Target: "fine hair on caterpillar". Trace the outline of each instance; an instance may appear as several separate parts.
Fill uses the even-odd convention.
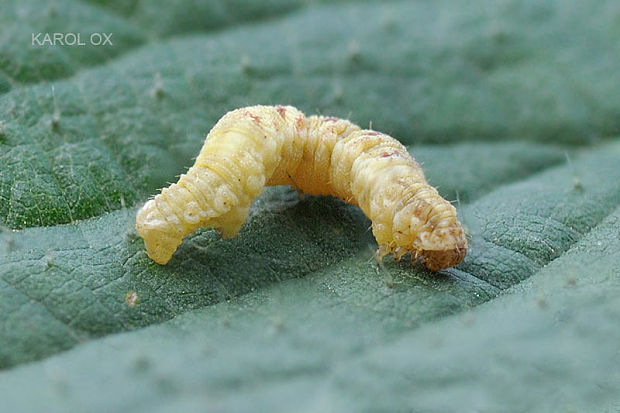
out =
[[[435,271],[456,265],[464,259],[467,249],[467,241],[453,205],[441,197],[435,188],[428,185],[420,166],[401,143],[389,136],[373,130],[364,130],[347,120],[323,116],[306,116],[292,106],[252,106],[231,111],[221,118],[209,133],[194,164],[176,183],[164,189],[137,212],[136,229],[144,240],[148,256],[159,264],[166,264],[186,236],[200,227],[216,228],[224,238],[235,237],[247,218],[251,204],[265,186],[289,185],[301,192],[316,195],[332,195],[359,206],[371,221],[373,233],[379,245],[376,256],[380,259],[392,252],[397,260],[409,251],[413,259],[419,259],[431,270]]]

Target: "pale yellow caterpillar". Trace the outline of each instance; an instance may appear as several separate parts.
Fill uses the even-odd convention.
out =
[[[465,258],[467,241],[454,207],[440,196],[435,188],[428,185],[421,168],[402,144],[390,136],[371,130],[363,130],[349,121],[333,117],[313,116],[307,117],[292,106],[254,106],[231,111],[221,118],[209,133],[194,165],[178,181],[147,202],[137,214],[136,227],[145,244],[148,256],[160,264],[166,264],[186,236],[200,227],[215,227],[223,237],[235,237],[247,217],[251,203],[266,185],[290,185],[304,193],[336,196],[360,207],[372,222],[373,233],[379,245],[378,259],[392,252],[397,260],[410,251],[413,259],[419,258],[429,269],[435,271],[458,264]]]

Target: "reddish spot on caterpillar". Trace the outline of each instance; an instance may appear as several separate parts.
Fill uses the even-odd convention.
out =
[[[336,122],[341,119],[338,118],[333,116],[328,116],[330,117],[325,117],[324,120],[330,122]]]
[[[275,107],[277,108],[276,109],[279,114],[282,118],[285,118],[286,112],[286,108],[280,105],[279,105]]]
[[[255,122],[260,123],[261,118],[260,117],[260,116],[254,114],[246,110],[245,115],[251,117]]]
[[[372,130],[366,130],[365,133],[365,135],[372,136],[376,136],[381,134],[382,133]]]
[[[299,130],[303,129],[303,128],[305,125],[304,121],[304,117],[300,116],[298,116],[296,120],[296,128]]]

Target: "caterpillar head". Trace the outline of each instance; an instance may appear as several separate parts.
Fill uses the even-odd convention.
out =
[[[457,218],[457,211],[451,204],[441,198],[434,188],[427,187],[424,197],[411,199],[405,206],[400,208],[394,216],[391,228],[386,226],[382,227],[373,225],[373,231],[382,248],[383,255],[392,251],[396,259],[400,259],[405,253],[410,252],[413,260],[419,258],[422,263],[433,272],[459,264],[465,257],[467,250],[467,239],[460,223]]]
[[[416,240],[416,245],[417,255],[425,266],[432,271],[436,271],[457,265],[465,258],[467,250],[467,240],[463,230],[459,222],[455,219],[449,221],[444,225],[437,226],[432,231],[420,233]]]
[[[157,206],[155,200],[149,200],[138,212],[136,219],[136,229],[139,235],[143,238],[148,256],[157,263],[163,265],[167,263],[171,258],[173,254],[181,243],[183,238],[178,228],[177,218],[172,214],[166,216]]]

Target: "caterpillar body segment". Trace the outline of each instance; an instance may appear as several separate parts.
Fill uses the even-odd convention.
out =
[[[166,264],[186,236],[200,227],[214,227],[225,237],[234,237],[246,220],[251,203],[266,185],[290,185],[304,193],[336,196],[360,207],[372,222],[373,233],[379,245],[378,258],[393,252],[397,260],[409,251],[413,259],[418,258],[431,270],[435,271],[458,264],[466,256],[467,242],[454,207],[440,196],[435,189],[427,184],[422,169],[402,144],[390,136],[371,130],[363,130],[349,121],[332,117],[314,116],[307,117],[292,106],[254,106],[231,111],[219,120],[208,135],[194,165],[178,181],[147,202],[137,214],[136,227],[145,244],[148,256],[160,264]]]

